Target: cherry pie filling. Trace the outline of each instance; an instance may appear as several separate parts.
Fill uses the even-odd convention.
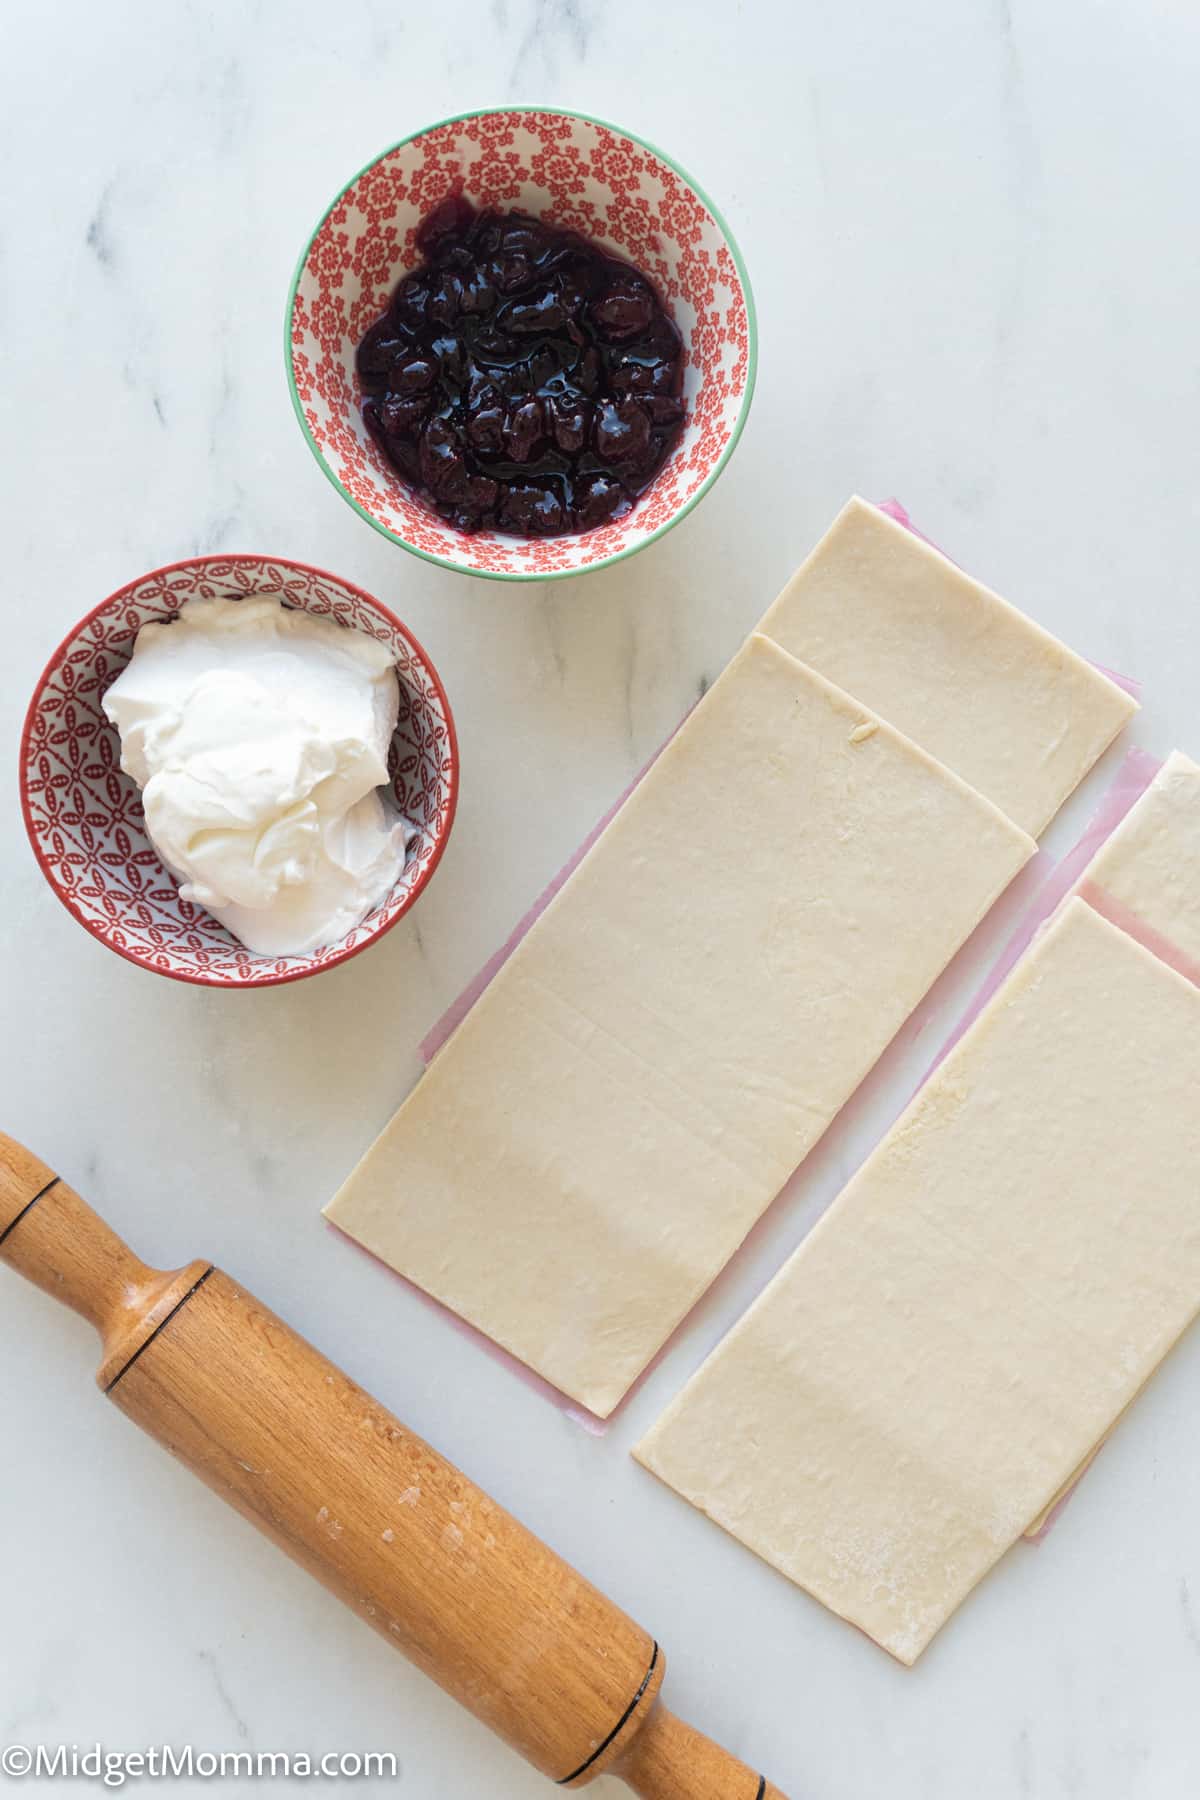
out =
[[[530,538],[588,531],[627,514],[656,478],[683,433],[682,342],[649,277],[582,238],[520,212],[477,211],[460,196],[450,196],[423,221],[416,236],[424,261],[398,283],[386,314],[369,328],[356,351],[365,425],[403,478],[446,520],[465,533],[488,529]]]

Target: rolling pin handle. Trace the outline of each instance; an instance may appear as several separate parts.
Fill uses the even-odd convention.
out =
[[[50,1295],[87,1319],[101,1335],[103,1351],[96,1382],[106,1392],[182,1302],[203,1282],[212,1265],[200,1261],[178,1271],[160,1272],[142,1263],[79,1195],[19,1143],[0,1133],[0,1260]]]
[[[784,1796],[761,1776],[657,1702],[626,1754],[611,1770],[643,1800],[785,1800]]]

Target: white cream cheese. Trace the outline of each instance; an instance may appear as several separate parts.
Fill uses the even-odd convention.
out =
[[[334,621],[287,608],[275,594],[241,600],[199,597],[186,602],[173,622],[148,624],[139,631],[132,660],[104,697],[104,710],[121,734],[122,767],[141,786],[148,833],[164,862],[180,881],[182,897],[208,909],[252,951],[271,956],[302,954],[328,944],[359,923],[387,893],[404,866],[408,828],[385,797],[388,748],[398,715],[399,691],[392,659],[382,643]]]

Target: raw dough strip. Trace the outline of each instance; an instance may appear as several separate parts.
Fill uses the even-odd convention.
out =
[[[925,539],[857,496],[847,505],[766,614],[758,629],[898,727],[993,801],[1036,838],[1137,709],[1137,703],[1108,677],[960,569]]]
[[[1198,986],[1200,967],[1179,946],[1200,944],[1200,767],[1179,751],[1162,764],[1142,750],[1132,749],[1078,842],[1053,870],[934,1062],[935,1069],[980,1013],[1037,935],[1071,895],[1080,894],[1092,907]],[[1029,1540],[1040,1541],[1112,1432],[1097,1443],[1023,1535]]]
[[[336,1224],[591,1411],[606,1417],[709,1284],[977,923],[1036,847],[1005,815],[919,748],[767,639],[755,635],[721,676],[455,1032],[327,1212]]]
[[[1086,869],[1080,889],[1085,898],[1196,983],[1200,981],[1200,764],[1176,750]]]
[[[1200,991],[1077,898],[1070,900],[779,1274],[637,1447],[639,1460],[741,1541],[909,1664],[1006,1548],[1055,1501],[1200,1308]]]
[[[1040,684],[1049,670],[1065,669],[1070,690],[1086,696],[1082,711],[1049,743],[1045,712],[1034,719],[1023,707],[1022,695],[1002,697],[1003,715],[989,729],[989,739],[1003,739],[1003,756],[1020,764],[1011,784],[1038,791],[1040,809],[1062,803],[1061,775],[1048,778],[1041,768],[1044,759],[1074,755],[1079,780],[1087,771],[1090,756],[1110,728],[1115,733],[1136,708],[1135,699],[1113,697],[1122,680],[1086,663],[980,584],[971,580],[919,531],[897,500],[875,507],[853,498],[762,622],[761,630],[853,694],[859,691],[814,656],[804,657],[797,646],[804,634],[803,607],[810,588],[827,595],[832,583],[846,581],[833,595],[841,618],[873,609],[875,617],[862,619],[887,667],[874,675],[886,703],[877,710],[971,782],[962,758],[971,756],[976,734],[975,702],[961,697],[973,682],[996,704],[987,654],[995,642],[1020,679],[1032,672]],[[419,1048],[427,1065],[652,765],[657,752],[517,924],[510,935],[436,1023]],[[906,608],[919,611],[918,641],[926,652],[935,631],[941,639],[931,661],[912,651],[890,620],[889,583],[896,570],[902,571]],[[891,519],[933,554],[904,555],[908,545],[881,529],[879,519]],[[945,702],[934,690],[949,678],[966,721],[944,718]],[[985,780],[995,773],[995,745],[986,762],[977,759]],[[838,643],[834,660],[848,667],[849,646]],[[926,737],[931,731],[939,732],[941,752]],[[869,570],[865,586],[850,571]],[[978,613],[987,623],[987,633],[980,639]],[[820,647],[828,651],[828,620]]]
[[[1088,864],[1074,889],[1094,908],[1194,984],[1200,987],[1200,766],[1178,750],[1167,759],[1129,811]],[[1043,1538],[1053,1518],[1084,1476],[1118,1422],[1114,1422],[1036,1520],[1027,1527],[1024,1536],[1032,1540]]]

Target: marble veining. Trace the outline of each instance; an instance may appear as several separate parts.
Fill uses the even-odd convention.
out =
[[[98,1202],[145,1256],[165,1267],[208,1254],[260,1294],[639,1616],[665,1645],[673,1704],[775,1778],[786,1793],[829,1800],[1188,1800],[1199,1791],[1200,1335],[1185,1340],[1122,1424],[1043,1545],[1014,1549],[911,1673],[900,1669],[656,1484],[625,1453],[820,1211],[900,1104],[997,944],[986,935],[874,1084],[855,1126],[834,1129],[741,1258],[715,1309],[685,1331],[605,1439],[593,1439],[319,1219],[319,1210],[415,1077],[419,1039],[726,661],[849,492],[899,496],[934,540],[1085,653],[1145,681],[1138,742],[1200,754],[1196,336],[1195,169],[1200,147],[1200,14],[1167,0],[965,0],[843,6],[747,0],[719,9],[629,0],[466,0],[454,9],[298,0],[291,6],[13,0],[0,70],[0,378],[6,398],[3,736],[10,750],[0,835],[3,1128],[23,1138]],[[282,368],[283,307],[294,260],[331,195],[381,147],[444,115],[505,100],[555,102],[630,123],[692,171],[729,216],[751,271],[762,335],[758,392],[744,441],[716,488],[678,529],[629,562],[554,588],[498,588],[423,565],[371,532],[322,481],[293,421]],[[133,575],[192,553],[273,550],[337,570],[394,606],[429,649],[451,693],[464,752],[460,816],[442,867],[416,910],[367,955],[308,984],[241,996],[190,991],[125,965],[83,934],[50,897],[24,842],[11,770],[25,700],[48,653],[85,609]],[[550,1789],[96,1397],[88,1329],[0,1274],[6,1377],[0,1385],[0,1739],[398,1752],[400,1782],[354,1784],[356,1793],[531,1800]],[[1052,847],[1074,839],[1103,772],[1054,827]]]

